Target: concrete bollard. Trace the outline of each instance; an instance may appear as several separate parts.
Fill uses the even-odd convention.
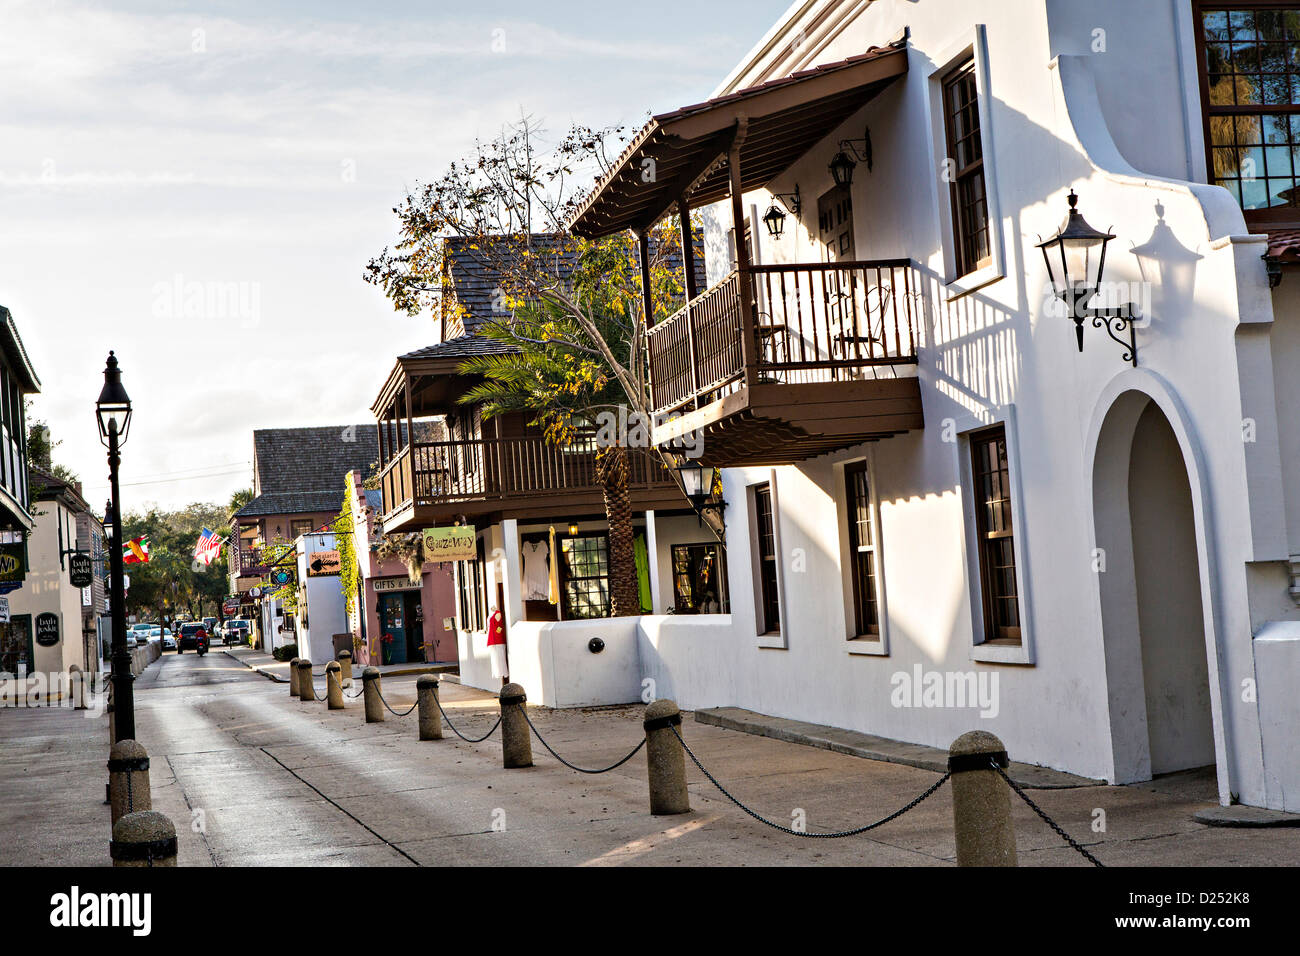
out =
[[[964,867],[1013,867],[1018,865],[1010,802],[1010,788],[990,766],[991,760],[1005,768],[1009,763],[1003,743],[994,735],[985,731],[971,731],[960,736],[950,745],[948,767],[951,777],[957,864]]]
[[[681,724],[680,710],[672,699],[658,699],[646,707],[643,726],[645,730],[651,815],[669,815],[690,812],[689,796],[686,780],[684,748],[672,728]]]
[[[326,673],[327,710],[340,710],[345,708],[340,677],[341,668],[337,661],[332,661],[327,664],[325,669]]]
[[[300,696],[298,674],[298,666],[300,658],[295,657],[290,661],[289,668],[289,688],[290,696],[296,698]]]
[[[113,745],[108,762],[111,812],[111,820],[114,825],[123,817],[134,812],[152,809],[148,753],[143,746],[135,740],[126,739]]]
[[[85,674],[80,666],[74,663],[69,666],[69,690],[73,707],[77,710],[83,710],[87,709],[85,697],[86,692],[85,679]]]
[[[419,740],[435,740],[443,738],[442,722],[438,704],[439,682],[436,676],[431,674],[424,674],[417,679],[417,698],[418,708]]]
[[[524,688],[515,682],[504,686],[499,693],[503,755],[503,764],[505,768],[524,768],[533,766],[530,732],[524,711],[526,696]]]
[[[177,854],[176,830],[171,820],[161,812],[150,810],[132,812],[124,816],[114,824],[110,852],[114,867],[175,867]]]
[[[353,657],[351,651],[344,649],[336,656],[341,668],[341,682],[343,686],[350,686],[353,678],[352,671],[352,665]]]
[[[367,723],[376,722],[383,722],[385,718],[383,705],[380,698],[381,690],[381,678],[379,670],[375,667],[366,667],[362,673],[364,710]]]
[[[300,658],[297,664],[299,695],[300,701],[310,703],[316,700],[313,682],[313,664],[309,658]]]

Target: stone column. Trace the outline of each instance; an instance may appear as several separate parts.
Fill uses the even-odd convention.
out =
[[[125,739],[112,746],[108,763],[111,819],[114,824],[121,818],[129,813],[152,809],[148,753],[143,746],[135,740]]]
[[[672,699],[658,699],[647,706],[644,718],[651,813],[655,815],[669,815],[690,812],[689,796],[686,780],[684,748],[673,729],[681,724],[680,710]]]
[[[289,668],[289,691],[291,697],[300,697],[298,673],[298,666],[300,659],[296,657],[290,661]]]
[[[419,740],[435,740],[443,738],[442,722],[438,704],[439,682],[434,674],[423,674],[417,680],[417,691],[419,736]]]
[[[994,735],[984,731],[971,731],[960,736],[950,746],[948,767],[952,777],[954,825],[957,862],[958,866],[993,867],[1017,867],[1016,845],[1010,810],[1010,788],[991,767],[994,762],[1005,768],[1009,763],[1004,744]]]
[[[337,656],[338,662],[341,668],[341,680],[342,686],[350,686],[352,681],[352,666],[353,658],[350,650],[344,649]]]
[[[296,666],[298,675],[299,697],[302,702],[314,702],[316,699],[313,682],[313,662],[307,658],[300,658]]]
[[[383,722],[385,718],[383,703],[380,698],[381,688],[381,676],[379,670],[374,666],[364,668],[362,675],[364,710],[366,722]]]
[[[345,704],[340,676],[341,672],[340,664],[336,661],[330,661],[325,667],[327,707],[328,710],[340,710],[345,708]]]
[[[114,824],[110,852],[114,867],[176,867],[177,841],[175,827],[168,817],[159,811],[145,810],[131,813],[124,816]]]
[[[524,688],[520,684],[510,683],[502,688],[499,695],[501,714],[501,724],[504,767],[508,769],[529,767],[533,765],[530,732],[524,710],[526,696]]]

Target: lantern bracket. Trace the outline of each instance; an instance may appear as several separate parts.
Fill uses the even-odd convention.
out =
[[[1123,361],[1129,362],[1133,367],[1137,367],[1137,351],[1134,320],[1138,317],[1129,303],[1117,308],[1102,308],[1089,310],[1094,328],[1104,327],[1109,337],[1124,349],[1122,356]],[[1122,337],[1127,331],[1127,338]]]

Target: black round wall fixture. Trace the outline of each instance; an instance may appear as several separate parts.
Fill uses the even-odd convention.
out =
[[[605,642],[600,637],[594,637],[589,640],[587,647],[591,653],[599,653],[605,649]]]

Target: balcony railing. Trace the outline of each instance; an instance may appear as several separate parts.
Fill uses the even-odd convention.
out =
[[[237,553],[237,565],[236,570],[239,575],[263,573],[268,567],[260,549],[252,548],[238,548]]]
[[[426,506],[470,501],[601,493],[595,470],[595,437],[583,438],[571,445],[558,447],[537,437],[429,442],[419,442],[402,449],[380,474],[386,514],[406,505]],[[643,449],[629,449],[629,486],[633,491],[673,483],[659,459]]]
[[[877,367],[916,363],[916,337],[912,303],[914,293],[910,259],[762,265],[752,266],[746,278],[735,272],[647,331],[653,402],[656,412],[669,412],[708,402],[740,387],[745,381],[740,300],[743,288],[753,304],[755,382],[794,384],[859,380],[873,376]]]

